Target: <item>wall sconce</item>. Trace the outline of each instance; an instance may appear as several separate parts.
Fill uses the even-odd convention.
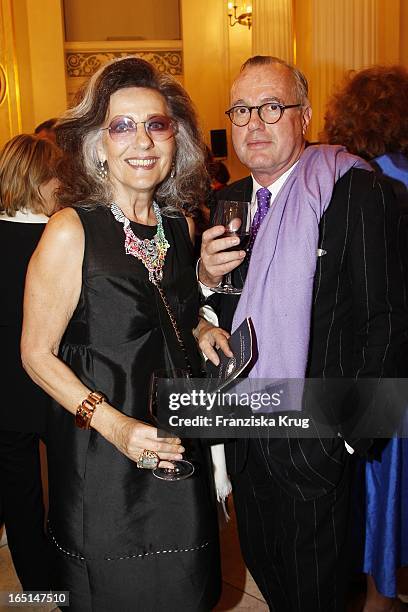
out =
[[[229,23],[232,28],[237,22],[241,25],[246,26],[250,29],[252,24],[252,6],[248,5],[240,7],[240,13],[241,14],[237,15],[238,5],[232,2],[228,2],[228,11]]]

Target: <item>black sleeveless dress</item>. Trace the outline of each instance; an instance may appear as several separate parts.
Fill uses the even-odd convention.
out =
[[[188,479],[176,482],[159,481],[149,470],[140,469],[94,430],[84,431],[75,427],[73,415],[54,403],[48,439],[50,493],[49,534],[55,545],[56,557],[55,589],[70,591],[71,609],[81,611],[201,611],[210,610],[218,600],[220,585],[218,540],[213,488],[208,449],[198,441],[193,447],[196,473]],[[185,369],[185,357],[180,349],[156,288],[149,282],[147,270],[139,260],[125,253],[123,228],[106,206],[100,206],[92,210],[76,209],[84,228],[85,248],[81,296],[61,344],[60,357],[88,387],[102,392],[113,406],[127,415],[148,422],[148,388],[151,371],[172,365]],[[191,330],[197,325],[198,297],[193,265],[192,249],[185,218],[162,218],[165,235],[170,244],[164,267],[163,287],[178,321],[193,368],[199,368],[199,356]],[[141,238],[152,238],[157,228],[132,223],[132,230]],[[164,334],[161,326],[169,326]]]

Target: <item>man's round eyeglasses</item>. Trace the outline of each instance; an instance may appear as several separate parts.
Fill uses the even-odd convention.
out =
[[[285,110],[288,109],[302,106],[302,104],[285,105],[277,102],[269,102],[258,106],[250,106],[238,105],[233,107],[226,111],[226,113],[233,124],[240,127],[246,126],[250,121],[253,109],[257,111],[259,117],[264,123],[271,124],[277,123],[281,118]]]
[[[177,123],[170,117],[162,115],[155,115],[145,121],[135,122],[131,117],[125,116],[118,116],[113,119],[108,127],[100,129],[107,130],[111,138],[114,142],[127,143],[135,136],[138,124],[143,124],[147,135],[154,141],[164,141],[175,135],[177,131]]]

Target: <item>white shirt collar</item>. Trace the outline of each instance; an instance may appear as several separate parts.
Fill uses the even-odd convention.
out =
[[[22,223],[47,223],[49,219],[45,214],[38,213],[34,213],[30,211],[24,210],[17,210],[15,216],[9,216],[5,214],[0,214],[0,220]]]
[[[292,166],[275,181],[270,185],[266,187],[271,193],[271,198],[270,203],[271,205],[281,188],[291,173],[298,163],[297,160]],[[252,193],[251,206],[257,206],[256,193],[262,186],[257,182],[255,178],[251,174],[253,182],[253,189]]]

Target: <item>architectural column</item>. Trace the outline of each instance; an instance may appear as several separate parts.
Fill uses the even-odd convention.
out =
[[[294,61],[294,34],[293,11],[293,0],[252,0],[253,16],[253,27],[252,50],[253,55],[273,55],[291,63]]]
[[[64,37],[61,0],[0,0],[0,145],[15,135],[22,132],[31,133],[36,125],[47,119],[60,114],[66,109],[66,88],[64,58]]]
[[[181,7],[184,75],[184,85],[192,98],[197,108],[206,140],[209,142],[209,130],[214,129],[221,129],[225,127],[224,114],[228,98],[228,44],[227,15],[226,4],[217,0],[208,0],[202,3],[185,0],[181,0]]]
[[[0,147],[14,135],[22,130],[19,81],[15,45],[14,25],[12,7],[12,0],[0,0]]]
[[[63,16],[61,0],[20,0],[13,3],[16,38],[16,48],[20,77],[23,130],[30,132],[40,123],[65,111],[67,102],[65,71]]]

